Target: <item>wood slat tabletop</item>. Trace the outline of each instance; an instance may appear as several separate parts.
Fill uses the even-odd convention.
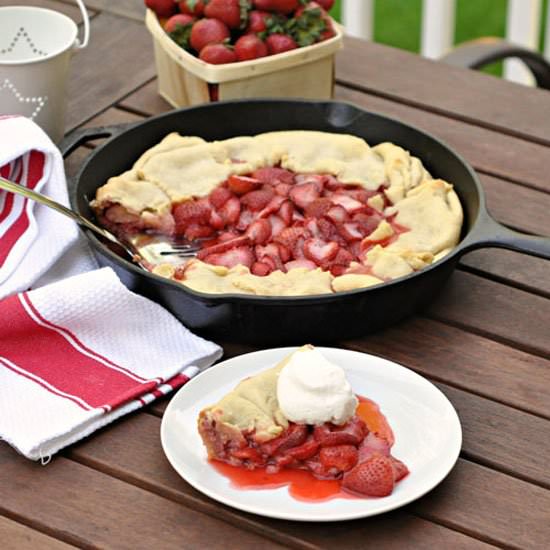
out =
[[[56,455],[46,467],[26,460],[5,443],[0,443],[0,548],[260,548],[444,548],[548,549],[550,538],[550,264],[545,260],[505,250],[483,249],[464,256],[442,292],[424,312],[383,331],[336,343],[336,347],[374,354],[402,364],[435,383],[456,408],[464,431],[462,449],[456,466],[437,488],[401,509],[368,519],[318,524],[277,520],[238,511],[219,503],[193,489],[170,466],[160,446],[159,429],[170,395],[112,424]],[[505,225],[527,233],[550,236],[550,92],[518,86],[487,75],[443,65],[409,53],[355,39],[346,39],[345,47],[337,56],[335,98],[399,119],[439,137],[466,159],[480,175],[491,214]],[[144,10],[142,0],[114,2],[87,0],[91,21],[91,45],[73,60],[69,81],[67,133],[77,128],[136,122],[172,109],[158,94],[152,42],[143,22]],[[71,0],[33,0],[26,3],[60,10],[80,22],[79,12]],[[81,146],[65,161],[68,175],[74,175],[99,141]],[[244,344],[218,342],[224,349],[225,359],[258,349]]]

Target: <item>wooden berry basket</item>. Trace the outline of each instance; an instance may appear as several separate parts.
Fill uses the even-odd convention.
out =
[[[287,52],[254,60],[222,65],[207,64],[181,48],[167,35],[153,11],[147,10],[145,22],[153,37],[158,79],[159,92],[173,107],[181,107],[211,102],[212,85],[217,85],[216,98],[220,100],[259,97],[276,97],[322,99],[330,99],[333,94],[335,53],[343,46],[343,35],[341,27],[334,23],[336,36],[322,42]]]

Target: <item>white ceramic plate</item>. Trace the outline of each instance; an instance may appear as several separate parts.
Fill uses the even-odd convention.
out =
[[[229,479],[217,472],[208,462],[205,448],[197,431],[197,417],[201,409],[214,403],[231,390],[240,380],[273,366],[296,348],[277,348],[247,354],[223,362],[198,375],[179,390],[166,409],[161,426],[161,441],[165,454],[174,468],[189,484],[210,497],[237,509],[274,518],[302,521],[327,521],[346,520],[376,515],[402,506],[422,496],[444,479],[457,460],[462,442],[461,426],[456,411],[441,391],[423,377],[404,367],[390,361],[363,353],[339,349],[320,347],[320,351],[332,362],[344,368],[354,391],[375,401],[388,420],[396,438],[391,452],[408,466],[410,474],[397,484],[392,494],[382,498],[352,499],[335,499],[314,503],[299,501],[289,496],[287,488],[248,490],[233,488]]]

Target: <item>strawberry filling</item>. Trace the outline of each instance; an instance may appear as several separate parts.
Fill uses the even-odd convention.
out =
[[[232,267],[239,264],[249,267],[254,275],[265,276],[276,270],[286,271],[300,267],[308,269],[320,268],[336,276],[346,272],[351,262],[362,262],[367,252],[376,244],[388,245],[407,229],[395,223],[392,216],[387,217],[367,204],[369,199],[379,193],[386,206],[391,205],[382,192],[383,186],[375,191],[369,191],[358,185],[343,184],[331,175],[297,174],[279,167],[265,167],[245,176],[232,175],[206,197],[187,201],[174,206],[172,213],[175,223],[175,233],[189,239],[204,238],[198,258],[207,263]],[[384,219],[392,226],[395,235],[382,241],[368,238]]]
[[[363,419],[360,405],[356,415],[342,426],[327,423],[317,426],[290,423],[287,429],[278,437],[266,442],[258,442],[254,432],[242,434],[237,438],[220,434],[215,425],[204,418],[200,421],[199,430],[211,451],[210,456],[221,462],[250,471],[262,470],[271,475],[277,474],[284,469],[308,471],[315,478],[321,480],[337,480],[343,491],[361,496],[385,496],[391,494],[396,483],[410,473],[405,464],[391,455],[393,435],[384,418],[381,422],[380,431],[370,431]],[[360,397],[360,403],[365,404],[369,411],[365,417],[370,423],[377,415],[381,416],[376,404]]]

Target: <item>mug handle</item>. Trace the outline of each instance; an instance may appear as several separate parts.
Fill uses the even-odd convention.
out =
[[[75,47],[78,49],[83,49],[88,45],[90,32],[90,28],[89,19],[86,8],[82,0],[76,0],[82,14],[83,20],[84,31],[84,35],[82,41],[78,38],[77,38]]]

